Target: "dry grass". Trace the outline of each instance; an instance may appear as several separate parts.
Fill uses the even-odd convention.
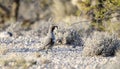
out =
[[[58,42],[60,42],[62,44],[68,44],[76,46],[82,46],[83,44],[82,36],[83,37],[88,35],[86,34],[89,34],[88,30],[89,31],[90,24],[87,22],[80,22],[78,18],[78,20],[76,18],[75,21],[72,22],[79,21],[78,22],[71,24],[73,23],[69,24],[65,23],[60,23],[58,24],[59,28],[57,33],[56,36],[58,40]]]
[[[25,68],[25,69],[29,67],[30,64],[26,62],[26,61],[22,56],[12,55],[10,56],[5,58],[4,56],[4,58],[0,58],[0,65],[2,65],[4,67],[10,67],[14,69],[17,68]]]
[[[120,22],[112,22],[114,23],[109,22],[105,22],[105,27],[106,31],[110,32],[111,33],[117,33],[120,38],[120,29],[119,25],[120,27]]]
[[[8,52],[8,48],[5,46],[0,46],[0,55],[4,55]]]
[[[92,34],[93,35],[85,39],[85,41],[84,46],[85,46],[83,50],[83,55],[88,56],[102,55],[103,56],[114,56],[115,55],[115,51],[119,48],[120,44],[120,41],[117,36],[113,34],[113,35],[108,34],[110,33],[102,32],[95,32]]]
[[[50,60],[44,56],[43,57],[40,53],[36,52],[31,54],[30,54],[27,56],[24,55],[24,57],[22,54],[16,53],[11,53],[7,55],[0,57],[0,65],[2,68],[13,69],[28,69],[32,67],[33,65],[37,65],[37,63],[41,63],[41,65],[44,65],[50,63]]]
[[[64,44],[68,44],[78,46],[82,46],[82,42],[83,43],[79,33],[75,30],[73,29],[64,29],[66,30],[62,30],[57,33],[57,37],[58,43]]]

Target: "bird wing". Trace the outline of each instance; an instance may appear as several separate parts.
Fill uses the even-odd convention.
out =
[[[52,41],[52,38],[49,38],[45,40],[44,45],[44,46],[48,46],[51,45]]]
[[[43,40],[43,38],[41,39],[42,47],[40,50],[44,50],[49,48],[50,45],[51,47],[52,40],[53,39],[49,37],[45,37]]]
[[[47,47],[51,46],[53,43],[53,39],[50,37],[46,37],[44,41],[44,46]]]

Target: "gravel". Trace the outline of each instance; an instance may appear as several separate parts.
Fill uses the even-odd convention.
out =
[[[103,65],[104,66],[109,62],[113,61],[113,62],[116,60],[111,60],[115,58],[113,57],[105,57],[97,56],[89,57],[91,56],[87,57],[82,55],[82,53],[83,47],[81,46],[77,46],[76,48],[72,48],[72,46],[68,45],[55,45],[52,50],[48,50],[48,55],[43,49],[42,51],[38,51],[38,50],[41,46],[41,41],[42,41],[40,37],[38,36],[36,36],[32,37],[28,35],[29,36],[20,36],[16,38],[14,37],[10,37],[0,38],[0,45],[1,47],[4,46],[8,48],[8,50],[4,55],[0,55],[1,58],[5,58],[7,56],[8,59],[10,57],[8,56],[14,55],[21,56],[27,61],[31,60],[36,62],[30,66],[29,67],[28,69],[103,69]],[[0,68],[3,69],[7,68],[7,66],[1,65],[0,64]],[[41,55],[39,56],[41,57],[36,56],[36,53]],[[9,65],[8,68],[9,69]]]

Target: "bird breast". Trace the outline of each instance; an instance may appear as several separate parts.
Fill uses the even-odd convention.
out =
[[[55,36],[53,32],[50,33],[49,32],[47,36],[52,39],[53,42],[55,42]]]
[[[55,41],[55,36],[53,32],[51,33],[53,41],[54,43]]]

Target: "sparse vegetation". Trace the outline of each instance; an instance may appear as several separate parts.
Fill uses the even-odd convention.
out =
[[[84,16],[88,16],[86,17],[92,21],[92,24],[91,24],[93,28],[94,28],[100,31],[105,31],[104,22],[104,21],[108,21],[113,18],[115,17],[118,18],[119,14],[116,16],[112,16],[112,14],[116,13],[120,13],[117,11],[120,11],[119,6],[120,8],[120,1],[116,0],[111,0],[113,1],[109,0],[90,0],[92,1],[88,0],[81,1],[79,0],[75,0],[77,1],[76,4],[76,5],[79,9],[81,12],[81,14],[84,18]]]
[[[96,55],[109,56],[114,56],[116,51],[117,51],[118,48],[119,50],[120,42],[120,41],[117,36],[113,34],[111,36],[109,33],[103,32],[94,32],[92,35],[85,39],[85,41],[84,46],[85,46],[83,50],[83,55],[88,56],[96,56],[94,55],[98,56]]]
[[[35,65],[37,65],[37,63],[42,63],[40,64],[42,65],[46,65],[44,64],[50,63],[49,59],[45,58],[44,56],[40,57],[36,56],[35,58],[34,56],[39,53],[33,53],[33,56],[31,53],[31,57],[28,56],[24,57],[21,55],[17,53],[13,53],[13,54],[6,55],[6,57],[0,57],[0,66],[2,66],[2,68],[6,68],[6,67],[10,69],[14,69],[18,68],[27,69]],[[37,61],[37,60],[41,60],[38,62]],[[33,57],[33,58],[32,59],[32,57]],[[9,68],[10,67],[12,68]]]
[[[84,28],[84,25],[81,25],[82,23],[78,23],[78,24],[72,24],[72,25],[69,25],[69,24],[63,24],[63,23],[59,23],[58,25],[59,25],[59,28],[56,34],[56,37],[57,37],[58,43],[61,43],[61,44],[69,44],[69,45],[73,45],[73,46],[82,46],[83,45],[83,41],[82,38],[83,36],[86,36],[86,34],[85,31],[87,31],[89,29],[86,27],[87,29]],[[79,28],[81,26],[81,28]],[[83,26],[83,27],[82,27]]]
[[[46,68],[53,69],[88,69],[86,68],[93,69],[98,69],[115,68],[119,68],[120,63],[119,65],[120,49],[120,0],[0,0],[0,68],[3,69],[48,69]],[[42,44],[45,39],[44,38],[47,34],[48,33],[48,29],[51,24],[57,25],[59,29],[55,29],[54,31],[56,39],[56,42],[51,51],[49,49],[47,54],[44,50],[38,50],[39,48],[43,48]],[[9,32],[13,35],[11,36],[6,32]],[[112,57],[107,57],[109,56],[114,56]],[[108,66],[110,65],[111,67]]]

